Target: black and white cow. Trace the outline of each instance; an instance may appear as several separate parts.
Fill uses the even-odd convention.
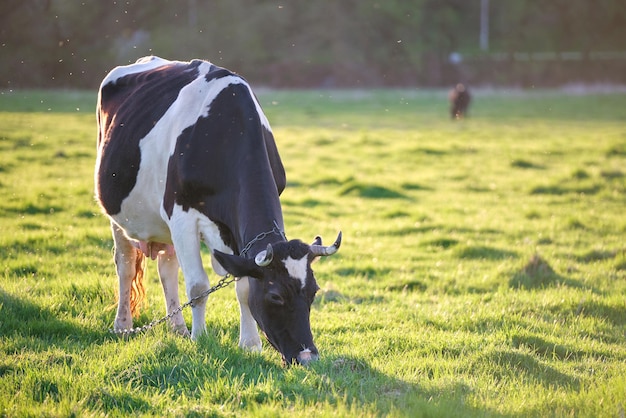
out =
[[[310,246],[298,240],[287,241],[283,233],[283,219],[279,196],[286,184],[285,172],[267,119],[246,81],[234,73],[201,60],[188,62],[170,61],[155,57],[145,57],[134,64],[113,69],[100,85],[97,110],[98,136],[95,181],[96,198],[110,219],[115,246],[114,256],[119,280],[119,298],[114,327],[118,331],[130,328],[143,292],[142,280],[144,255],[158,260],[158,272],[163,288],[168,315],[180,305],[178,294],[178,269],[182,269],[188,298],[197,297],[209,289],[209,281],[201,260],[201,242],[210,249],[213,270],[220,275],[230,274],[241,279],[236,282],[236,292],[240,307],[240,347],[253,350],[261,350],[258,326],[288,364],[295,362],[305,364],[319,356],[310,329],[310,308],[318,288],[310,265],[316,258],[335,253],[341,244],[341,232],[333,246],[323,246],[319,237]],[[205,331],[206,296],[193,303],[191,337],[195,339]],[[185,335],[189,334],[181,312],[169,319],[174,330]]]

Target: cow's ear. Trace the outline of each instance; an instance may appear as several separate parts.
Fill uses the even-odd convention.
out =
[[[212,255],[216,260],[227,272],[236,277],[241,277],[248,276],[259,279],[263,279],[263,269],[256,264],[254,260],[247,259],[243,257],[228,254],[215,250]]]
[[[219,263],[214,254],[211,254],[211,262],[213,270],[216,274],[220,276],[224,276],[228,274],[228,271]]]

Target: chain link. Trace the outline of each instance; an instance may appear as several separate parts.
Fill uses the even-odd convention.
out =
[[[201,294],[194,297],[163,317],[153,321],[146,325],[139,327],[123,329],[120,330],[110,329],[110,333],[120,336],[126,337],[148,331],[160,324],[170,319],[177,314],[181,312],[188,306],[193,306],[194,302],[205,297],[218,290],[225,287],[238,280],[239,279],[228,274],[227,274],[219,280],[217,284]],[[263,239],[267,236],[273,233],[282,236],[286,241],[286,237],[284,233],[278,226],[277,222],[273,221],[275,226],[271,231],[260,233],[245,246],[239,254],[243,257],[251,248],[255,243]]]
[[[275,234],[280,236],[286,240],[287,240],[285,235],[283,231],[279,228],[277,223],[278,222],[274,221],[274,227],[271,231],[263,232],[259,234],[253,239],[241,250],[240,255],[245,256],[251,248],[255,243],[262,239],[271,234]]]

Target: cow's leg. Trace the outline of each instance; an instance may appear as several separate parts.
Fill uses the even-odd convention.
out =
[[[178,292],[178,275],[179,265],[175,254],[166,252],[158,254],[158,272],[163,289],[166,307],[166,311],[168,315],[173,311],[180,307],[180,302]],[[169,321],[172,328],[175,332],[184,336],[189,336],[189,332],[183,318],[182,312],[179,312],[172,316]]]
[[[131,289],[133,280],[137,272],[136,270],[137,258],[141,256],[125,235],[119,226],[111,222],[112,233],[115,245],[114,250],[114,256],[119,284],[119,295],[117,312],[113,328],[117,331],[132,328],[131,295]]]
[[[235,283],[237,297],[240,308],[240,334],[239,347],[253,351],[261,351],[262,347],[257,325],[252,315],[248,304],[249,290],[249,277],[243,277]]]
[[[190,300],[201,295],[209,289],[209,282],[208,277],[203,267],[200,249],[200,235],[197,224],[197,219],[191,215],[185,212],[177,212],[178,207],[175,207],[175,211],[173,216],[170,220],[170,224],[171,236],[185,281],[187,296]],[[192,324],[191,337],[195,340],[206,331],[206,323],[205,319],[207,295],[193,302],[192,307]]]

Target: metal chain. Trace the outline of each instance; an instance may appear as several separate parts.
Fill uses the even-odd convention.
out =
[[[145,332],[170,319],[177,314],[181,312],[188,306],[192,306],[194,302],[209,295],[214,292],[229,285],[239,279],[228,274],[227,274],[219,280],[217,284],[201,294],[194,297],[163,317],[153,321],[146,325],[139,327],[123,329],[120,330],[110,329],[111,334],[120,335],[125,337]],[[273,221],[275,226],[271,231],[260,233],[245,246],[240,253],[241,256],[245,255],[255,243],[273,233],[281,236],[286,239],[284,232],[279,228],[277,222]]]
[[[282,237],[287,240],[285,235],[283,231],[279,227],[276,221],[274,219],[274,227],[271,231],[265,232],[260,233],[254,238],[241,250],[240,255],[244,256],[251,248],[255,243],[269,235],[273,233]]]
[[[134,335],[140,333],[145,332],[162,323],[170,319],[175,315],[179,313],[188,306],[192,306],[194,302],[202,298],[206,297],[210,294],[222,288],[227,286],[239,278],[233,277],[229,274],[220,279],[217,284],[201,294],[192,298],[165,316],[141,327],[130,328],[118,330],[110,329],[110,332],[117,335],[126,336]]]

